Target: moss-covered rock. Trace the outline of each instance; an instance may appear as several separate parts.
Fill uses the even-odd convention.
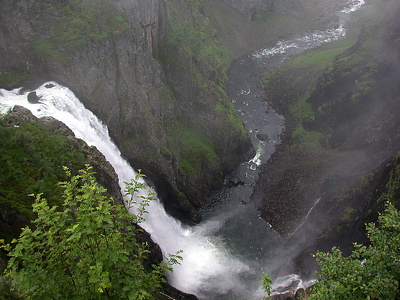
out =
[[[66,180],[63,166],[70,168],[72,172],[76,172],[87,164],[93,165],[97,180],[108,189],[108,195],[112,196],[118,203],[122,203],[122,197],[118,182],[118,178],[112,167],[98,150],[75,138],[72,132],[62,123],[52,118],[37,119],[26,109],[17,106],[9,113],[1,117],[0,124],[1,147],[0,194],[0,204],[1,208],[0,219],[0,237],[9,241],[20,233],[20,229],[28,224],[32,216],[32,204],[35,198],[29,195],[42,193],[51,205],[60,205],[61,191],[58,182]]]

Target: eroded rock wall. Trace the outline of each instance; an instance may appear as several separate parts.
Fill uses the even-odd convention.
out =
[[[30,85],[47,80],[55,80],[71,88],[86,106],[106,123],[111,135],[125,156],[135,167],[143,170],[163,192],[161,196],[171,211],[192,221],[200,219],[195,208],[201,206],[206,195],[221,184],[225,173],[231,171],[239,163],[242,153],[249,148],[250,144],[236,112],[232,111],[229,100],[224,94],[224,70],[218,70],[215,74],[207,71],[211,63],[198,59],[189,69],[183,68],[193,59],[186,50],[184,40],[174,40],[174,64],[184,67],[169,67],[163,58],[171,57],[164,54],[171,49],[167,34],[175,29],[170,11],[178,11],[184,23],[192,18],[193,9],[204,19],[206,18],[197,1],[121,0],[116,1],[98,0],[99,5],[80,18],[79,11],[68,18],[61,19],[71,8],[68,1],[44,1],[6,0],[1,2],[0,19],[0,85],[9,88],[22,84]],[[87,33],[85,27],[74,27],[78,20],[84,23],[99,22],[98,26],[102,31],[92,27]],[[110,21],[112,25],[96,21],[87,22],[87,18],[95,14]],[[202,80],[196,83],[192,77],[194,73],[201,74]],[[119,13],[122,21],[114,25],[115,18]],[[197,88],[201,84],[207,88]]]

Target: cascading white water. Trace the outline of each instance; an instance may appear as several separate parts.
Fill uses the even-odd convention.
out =
[[[168,275],[170,283],[183,291],[195,294],[202,298],[206,294],[222,294],[241,289],[238,278],[242,274],[250,271],[249,266],[232,256],[225,247],[222,241],[211,237],[212,233],[221,226],[221,221],[211,220],[196,227],[186,227],[165,213],[163,207],[158,200],[152,202],[147,209],[149,213],[146,217],[146,221],[141,224],[151,235],[153,240],[162,248],[164,255],[173,254],[179,250],[183,250],[181,264],[175,267],[173,272]],[[39,104],[32,104],[27,101],[27,92],[21,94],[19,90],[7,91],[0,88],[0,110],[4,112],[15,105],[19,105],[28,108],[36,117],[51,116],[61,121],[69,127],[77,137],[82,139],[90,145],[96,146],[105,156],[107,160],[111,163],[118,175],[121,189],[125,188],[123,183],[131,180],[135,175],[134,169],[120,156],[122,155],[109,136],[107,127],[99,121],[95,115],[85,108],[70,90],[53,82],[49,82],[35,90],[40,99]]]

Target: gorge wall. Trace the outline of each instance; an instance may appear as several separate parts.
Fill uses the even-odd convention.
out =
[[[94,5],[75,6],[66,1],[2,0],[0,6],[0,87],[9,88],[24,86],[28,88],[48,80],[55,80],[73,89],[82,102],[105,122],[124,156],[154,181],[168,210],[189,222],[198,222],[200,217],[195,209],[202,205],[206,196],[221,185],[225,174],[233,170],[251,147],[241,122],[225,91],[226,71],[233,57],[280,37],[331,24],[335,18],[328,15],[348,1],[270,1],[120,0],[116,1],[96,0]],[[297,259],[302,266],[310,262],[305,257],[322,245],[327,248],[334,241],[348,246],[376,206],[372,205],[375,189],[381,189],[380,180],[398,166],[396,158],[390,171],[385,163],[399,151],[399,73],[399,4],[392,0],[382,2],[370,0],[371,11],[354,20],[348,39],[299,56],[264,78],[266,100],[285,117],[286,125],[283,144],[262,169],[253,198],[260,206],[261,214],[286,241],[290,250],[302,243],[301,250],[310,245]],[[302,227],[298,228],[317,200],[321,199]],[[310,228],[322,229],[311,240]],[[322,231],[333,224],[335,229]]]
[[[287,239],[287,248],[292,253],[307,248],[296,260],[303,270],[311,270],[312,260],[310,255],[318,250],[327,251],[334,245],[338,245],[348,254],[354,241],[365,243],[364,224],[374,220],[385,199],[398,200],[398,155],[400,147],[398,124],[400,91],[398,78],[400,73],[399,40],[400,26],[397,16],[400,10],[398,1],[369,1],[366,7],[353,17],[347,39],[306,52],[289,60],[280,68],[266,75],[264,81],[266,99],[281,113],[286,116],[286,130],[283,136],[284,141],[272,158],[262,169],[253,200],[259,201],[261,214],[277,232]],[[391,197],[382,196],[382,191],[391,191]]]
[[[0,86],[4,88],[29,87],[47,80],[55,80],[71,88],[86,106],[106,123],[112,137],[130,162],[149,176],[162,191],[161,196],[170,212],[189,221],[199,221],[199,216],[195,208],[201,206],[206,195],[221,184],[224,174],[232,170],[243,159],[242,155],[251,148],[247,135],[238,116],[225,92],[226,71],[231,55],[219,42],[200,1],[147,1],[121,0],[113,2],[101,0],[78,4],[67,1],[45,1],[7,0],[1,2],[0,19]]]

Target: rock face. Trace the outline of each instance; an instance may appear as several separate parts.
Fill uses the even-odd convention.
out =
[[[190,221],[196,221],[200,218],[195,208],[202,205],[208,193],[222,184],[224,174],[233,170],[241,160],[241,154],[251,147],[236,111],[223,91],[226,77],[222,66],[210,71],[208,66],[213,64],[205,44],[216,43],[212,33],[206,33],[207,42],[198,37],[205,32],[195,32],[195,24],[208,22],[201,4],[192,5],[181,1],[159,1],[117,0],[110,6],[109,1],[95,0],[93,5],[76,7],[67,1],[19,1],[4,0],[0,5],[0,76],[18,79],[16,83],[10,80],[9,88],[23,83],[30,85],[47,80],[55,80],[71,88],[86,106],[106,123],[111,135],[123,154],[133,165],[151,178],[160,189],[162,199],[172,213]],[[192,28],[188,38],[197,43],[195,49],[187,48],[186,34],[178,35],[187,27]],[[78,35],[73,31],[75,19],[86,25],[96,23],[94,28],[80,27]],[[197,60],[192,59],[193,49],[198,53]],[[218,53],[218,48],[210,54]],[[57,35],[60,30],[65,34]],[[72,28],[70,32],[64,28]],[[177,14],[180,18],[174,19]]]
[[[297,0],[220,0],[228,5],[232,7],[249,20],[254,21],[265,13],[268,12],[277,12],[282,14],[297,15],[302,12],[304,8],[302,3]]]

